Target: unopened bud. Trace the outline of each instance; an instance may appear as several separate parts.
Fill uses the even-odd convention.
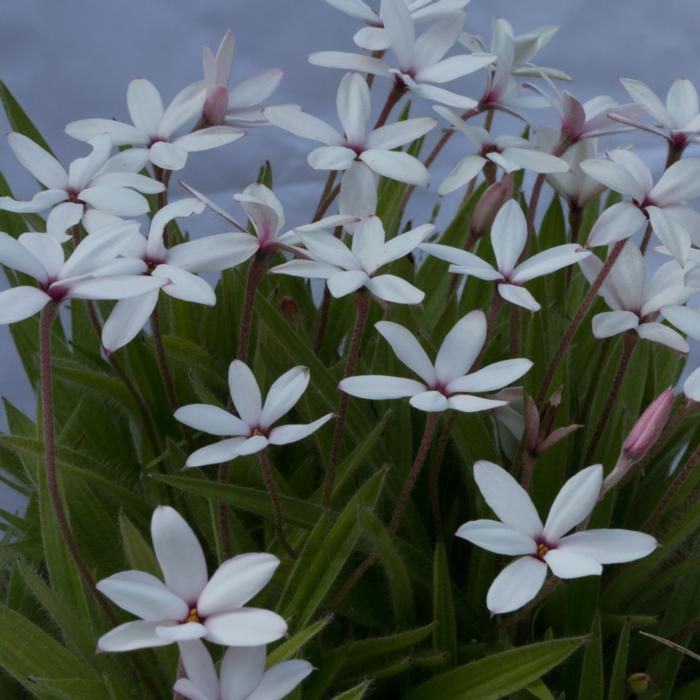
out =
[[[539,449],[541,453],[552,447],[583,426],[579,424],[573,424],[568,426],[558,428],[552,431],[542,442]]]
[[[650,689],[652,685],[652,680],[649,675],[643,672],[639,672],[631,675],[627,678],[627,684],[633,695],[638,696],[642,695]]]
[[[203,109],[203,115],[207,122],[210,126],[223,125],[228,108],[229,94],[228,86],[218,85],[213,88],[208,92]]]
[[[623,445],[623,452],[631,458],[637,460],[641,459],[646,453],[657,441],[670,416],[674,399],[673,391],[669,388],[660,394],[647,408],[638,420]]]
[[[287,319],[292,326],[299,321],[300,313],[300,309],[296,300],[292,296],[285,295],[280,298],[279,302],[279,306],[282,313]]]
[[[512,197],[514,180],[512,175],[508,174],[499,181],[487,187],[475,208],[471,219],[470,228],[470,235],[472,239],[476,240],[485,234],[490,228],[498,212],[505,203]]]
[[[527,400],[525,413],[526,419],[525,423],[526,427],[526,443],[528,451],[531,455],[536,455],[539,441],[540,419],[539,412],[533,398],[528,395]]]

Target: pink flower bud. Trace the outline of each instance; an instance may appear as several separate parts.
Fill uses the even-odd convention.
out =
[[[489,229],[496,215],[503,205],[507,201],[512,197],[513,191],[513,178],[511,174],[508,174],[499,181],[494,183],[487,188],[480,199],[475,208],[471,220],[470,229],[471,237],[475,240],[484,235]]]
[[[525,415],[526,415],[526,443],[529,454],[536,455],[539,443],[540,421],[539,411],[532,397],[528,396],[527,399]]]
[[[209,126],[223,125],[228,108],[229,92],[228,87],[221,85],[217,85],[208,91],[203,110],[203,114]]]
[[[660,394],[647,408],[638,420],[623,445],[623,452],[634,459],[641,459],[651,447],[655,444],[667,422],[672,409],[674,398],[673,390],[669,388]]]

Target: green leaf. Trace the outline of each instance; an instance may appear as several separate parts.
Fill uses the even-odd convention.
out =
[[[332,700],[361,700],[365,695],[372,682],[368,680],[356,686],[333,697]]]
[[[467,664],[431,679],[406,695],[404,700],[485,700],[498,700],[526,687],[568,658],[585,640],[579,637],[542,642],[502,652]]]
[[[373,638],[352,642],[343,647],[341,651],[349,667],[361,668],[367,663],[374,660],[381,659],[391,654],[404,651],[418,644],[427,638],[435,628],[434,622],[421,627],[393,634],[385,637]]]
[[[291,637],[268,654],[266,664],[268,668],[273,665],[287,660],[295,656],[307,643],[324,629],[333,619],[333,615],[328,615],[302,630]]]
[[[13,130],[23,134],[39,145],[45,150],[53,155],[49,146],[27,115],[4,82],[0,80],[0,97],[9,123]]]
[[[64,700],[109,700],[109,695],[107,690],[102,682],[79,679],[63,679],[41,678],[33,678],[33,683],[42,688],[48,689],[53,697],[60,698]]]
[[[627,668],[630,638],[631,622],[629,617],[625,622],[622,630],[620,634],[614,661],[610,678],[607,700],[624,700],[626,692],[626,686]]]
[[[447,656],[450,666],[454,666],[457,660],[457,629],[450,571],[444,543],[440,541],[436,546],[433,564],[433,615],[437,624],[433,636],[433,646],[436,651],[444,652]]]
[[[161,578],[162,573],[157,559],[153,550],[141,533],[129,519],[122,512],[119,517],[119,525],[123,548],[126,560],[131,568],[137,570],[144,571]]]
[[[579,691],[578,697],[593,700],[604,700],[604,679],[602,642],[600,616],[596,614],[591,631],[591,638],[585,650],[580,676]]]

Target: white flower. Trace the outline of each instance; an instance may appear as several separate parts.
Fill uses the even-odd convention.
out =
[[[700,159],[683,159],[667,169],[655,185],[648,167],[636,154],[624,149],[615,149],[607,153],[607,159],[586,160],[580,164],[583,171],[612,190],[631,198],[631,202],[623,201],[612,206],[604,211],[591,230],[587,244],[591,247],[608,244],[630,237],[649,222],[654,232],[677,260],[684,265],[691,243],[691,231],[700,228],[700,215],[684,204],[700,195]]]
[[[479,461],[474,464],[474,477],[484,499],[500,521],[484,519],[467,522],[457,530],[456,535],[482,548],[500,554],[521,556],[502,570],[493,582],[487,594],[487,605],[492,614],[506,613],[520,608],[535,597],[545,581],[548,567],[558,578],[567,579],[601,574],[603,564],[628,562],[645,557],[659,545],[650,535],[623,529],[596,529],[564,535],[589,517],[599,497],[603,479],[602,465],[588,466],[568,480],[555,498],[544,526],[527,493],[508,472],[491,462]]]
[[[151,525],[152,542],[165,582],[146,572],[131,570],[118,573],[98,582],[97,589],[120,607],[142,619],[123,624],[102,636],[98,643],[98,651],[119,652],[166,645],[171,643],[202,638],[218,644],[237,647],[262,645],[279,639],[287,633],[287,625],[280,616],[270,611],[245,606],[270,580],[279,564],[275,556],[265,553],[245,553],[224,561],[209,579],[203,551],[193,531],[179,513],[169,506],[160,506],[154,510]]]
[[[688,400],[695,402],[700,402],[700,367],[698,367],[688,376],[684,383],[682,388],[685,396]],[[700,314],[698,314],[697,321],[700,321]]]
[[[358,160],[380,175],[411,184],[425,186],[429,185],[429,174],[426,168],[419,160],[407,153],[393,150],[423,136],[437,124],[437,120],[427,117],[411,119],[384,126],[368,132],[368,124],[371,114],[370,92],[366,80],[357,73],[348,73],[342,78],[337,95],[337,113],[344,130],[344,136],[331,126],[318,118],[293,108],[283,106],[266,108],[263,112],[269,122],[298,136],[325,144],[310,153],[307,160],[313,169],[346,171]]]
[[[114,351],[124,346],[134,338],[147,322],[156,306],[161,291],[176,299],[212,306],[217,302],[214,290],[208,282],[198,276],[193,272],[218,271],[241,263],[240,254],[236,246],[236,233],[226,233],[209,236],[180,244],[168,249],[164,242],[164,231],[168,223],[178,217],[190,216],[201,212],[205,205],[196,198],[186,198],[169,204],[158,211],[152,219],[147,240],[139,232],[133,232],[125,243],[123,255],[143,261],[144,274],[158,281],[159,285],[146,293],[117,302],[103,328],[102,342],[107,351]],[[90,237],[99,235],[91,232]]]
[[[468,413],[492,409],[506,405],[506,401],[481,398],[471,393],[497,391],[523,376],[534,363],[524,358],[512,359],[491,364],[468,375],[470,368],[480,353],[486,338],[486,319],[482,311],[472,311],[458,321],[445,338],[433,364],[413,334],[405,328],[392,322],[381,321],[374,326],[391,346],[398,359],[419,376],[422,381],[400,377],[377,375],[354,376],[342,380],[339,385],[340,389],[348,394],[362,398],[379,400],[410,397],[409,403],[415,408],[428,412],[437,412],[451,409]]]
[[[538,173],[563,173],[569,170],[569,164],[562,159],[542,151],[534,144],[522,138],[507,135],[495,136],[481,128],[468,126],[466,122],[446,107],[436,106],[435,111],[446,119],[458,131],[467,137],[476,147],[478,154],[465,156],[439,186],[438,194],[443,195],[451,193],[469,182],[478,175],[489,161],[493,162],[509,173],[522,169],[526,169]]]
[[[308,60],[315,65],[361,72],[392,78],[398,88],[407,89],[419,96],[444,104],[464,109],[477,107],[476,101],[438,86],[474,72],[490,64],[495,60],[495,56],[488,54],[467,54],[443,58],[456,43],[463,26],[464,13],[459,12],[446,16],[432,24],[420,37],[416,38],[413,18],[404,0],[381,0],[381,15],[388,40],[396,59],[395,67],[383,59],[363,55],[337,51],[327,51],[312,53]]]
[[[638,80],[621,78],[620,82],[631,97],[654,121],[653,125],[644,124],[630,118],[629,114],[621,114],[614,110],[610,117],[627,125],[662,136],[675,148],[682,150],[689,142],[697,142],[700,131],[700,111],[697,92],[692,82],[686,78],[677,79],[672,84],[667,94],[665,105],[647,85]]]
[[[262,71],[238,83],[231,88],[228,87],[234,59],[235,37],[231,31],[227,31],[222,39],[215,56],[208,47],[203,49],[203,68],[206,96],[202,112],[208,124],[213,125],[226,124],[235,127],[245,128],[263,125],[268,122],[262,114],[260,103],[267,99],[277,88],[283,76],[283,70],[276,68]]]
[[[14,323],[34,315],[51,302],[59,303],[67,299],[124,299],[149,292],[162,284],[159,280],[141,276],[147,267],[142,261],[117,257],[122,251],[129,236],[137,230],[137,224],[122,222],[105,228],[83,240],[66,261],[60,242],[47,233],[26,232],[16,239],[0,231],[0,264],[30,276],[36,280],[37,286],[22,285],[0,292],[0,324]]]
[[[434,256],[452,263],[449,268],[450,272],[469,275],[482,279],[496,282],[498,292],[503,299],[532,311],[537,311],[542,307],[522,284],[538,277],[551,273],[587,258],[592,254],[576,244],[564,244],[541,252],[518,264],[527,240],[527,224],[521,209],[516,200],[509,200],[501,208],[495,218],[491,228],[491,241],[496,260],[496,267],[474,254],[459,248],[438,244],[422,244],[421,249]]]
[[[218,675],[210,655],[203,643],[199,640],[179,642],[180,656],[187,678],[178,679],[173,690],[188,700],[280,700],[293,691],[314,669],[309,662],[297,659],[285,661],[265,669],[266,649],[264,645],[229,648],[221,661],[221,667]]]
[[[593,333],[596,338],[605,338],[633,330],[642,338],[663,344],[681,353],[686,353],[690,350],[684,338],[670,327],[656,321],[657,314],[665,307],[683,303],[698,290],[685,286],[683,268],[673,259],[658,268],[650,279],[646,281],[646,270],[644,257],[635,242],[628,240],[599,291],[612,311],[598,314],[592,320]],[[596,256],[591,256],[579,263],[582,271],[591,284],[596,279],[604,263]]]
[[[185,466],[194,467],[225,462],[240,456],[254,454],[263,450],[269,445],[284,445],[304,439],[317,430],[332,418],[333,414],[329,413],[309,424],[294,424],[272,427],[275,422],[292,409],[308,386],[310,379],[309,369],[298,366],[281,375],[271,386],[263,403],[258,383],[248,366],[239,360],[234,360],[229,367],[228,378],[231,396],[239,417],[216,406],[203,404],[192,404],[179,408],[174,415],[177,420],[193,428],[225,439],[196,451],[189,456]]]
[[[273,268],[270,272],[314,279],[326,279],[329,291],[335,297],[341,297],[365,287],[378,298],[389,302],[409,304],[420,304],[425,296],[423,292],[401,278],[391,274],[376,274],[379,268],[411,253],[435,228],[431,223],[423,225],[386,241],[384,228],[378,216],[370,216],[359,223],[353,236],[351,250],[340,240],[328,232],[296,229],[310,259],[289,261]]]
[[[691,285],[694,287],[684,299],[679,296],[677,300],[667,305],[660,309],[661,315],[686,335],[694,340],[700,340],[700,311],[680,304],[687,299],[690,294],[696,294],[698,289],[696,285]],[[696,371],[688,377],[683,389],[687,396],[691,398],[690,394],[696,395],[700,396],[700,374]],[[687,272],[685,278],[687,284],[689,275]]]
[[[154,194],[164,189],[162,184],[136,172],[143,167],[145,160],[138,152],[126,152],[110,157],[113,146],[112,139],[106,135],[93,135],[88,141],[93,150],[88,156],[71,161],[67,172],[53,156],[23,134],[13,132],[7,135],[9,145],[20,163],[47,189],[40,191],[29,201],[17,201],[10,197],[0,197],[0,209],[21,213],[34,213],[52,209],[49,218],[51,232],[62,228],[59,233],[78,223],[87,207],[91,207],[107,213],[122,216],[138,216],[149,212],[149,202],[139,193]]]
[[[97,118],[80,120],[69,123],[65,130],[67,134],[81,141],[87,141],[100,134],[108,134],[116,146],[129,145],[134,146],[134,152],[143,156],[156,166],[166,170],[184,169],[189,152],[207,150],[227,144],[244,136],[245,132],[226,126],[214,126],[194,131],[178,137],[174,134],[183,126],[198,116],[204,107],[205,91],[201,83],[195,83],[181,90],[165,109],[157,87],[143,77],[130,81],[127,92],[127,106],[133,125],[110,119]]]

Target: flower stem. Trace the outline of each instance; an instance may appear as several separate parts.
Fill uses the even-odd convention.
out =
[[[155,179],[164,186],[164,191],[157,193],[156,198],[157,209],[159,210],[165,207],[168,202],[168,186],[172,171],[164,169],[154,165],[153,167]],[[168,226],[167,223],[164,228],[163,237],[164,244],[166,248],[170,245]]]
[[[629,332],[623,336],[623,348],[621,357],[618,366],[608,393],[606,402],[595,429],[584,458],[584,464],[588,464],[593,457],[597,448],[598,444],[609,421],[611,412],[620,390],[638,339],[638,335],[633,332]]]
[[[379,116],[373,128],[375,130],[384,125],[386,122],[393,108],[400,100],[405,93],[405,88],[394,83],[394,84],[387,97],[387,99]]]
[[[258,252],[253,259],[248,271],[243,307],[241,324],[239,338],[239,347],[237,357],[241,361],[246,362],[249,354],[249,342],[251,333],[253,309],[258,286],[265,273],[265,254]]]
[[[329,173],[327,178],[312,219],[312,222],[315,222],[322,218],[332,201],[325,204],[332,192],[334,183],[337,176],[337,171],[333,170],[329,172]]]
[[[263,478],[273,507],[275,531],[278,539],[283,548],[292,559],[296,559],[298,556],[287,540],[284,533],[284,523],[283,512],[279,501],[279,497],[275,486],[267,455],[267,450],[265,449],[258,453]]]
[[[432,412],[427,414],[423,436],[417,453],[414,462],[397,501],[387,531],[389,538],[393,539],[397,532],[402,518],[422,469],[428,453],[434,431],[441,414],[437,412]],[[374,550],[355,570],[343,586],[330,604],[330,608],[336,608],[341,605],[355,586],[370,568],[380,560],[380,551]]]
[[[151,318],[151,326],[156,353],[156,359],[163,384],[171,412],[177,411],[178,403],[172,377],[168,365],[161,330],[159,309],[156,303]]]
[[[650,223],[648,223],[645,230],[642,241],[640,245],[640,252],[644,255],[647,249],[650,242],[652,232],[652,228]]]
[[[547,368],[536,398],[536,406],[541,406],[545,401],[549,388],[557,370],[576,332],[593,303],[601,287],[619,256],[626,242],[625,240],[615,243],[600,271],[570,322]]]
[[[339,391],[339,404],[336,419],[335,427],[324,484],[322,504],[327,508],[330,506],[345,425],[347,414],[349,395],[344,392]],[[350,376],[355,370],[371,304],[370,296],[366,291],[361,289],[355,295],[356,310],[355,321],[344,371],[343,378]]]

